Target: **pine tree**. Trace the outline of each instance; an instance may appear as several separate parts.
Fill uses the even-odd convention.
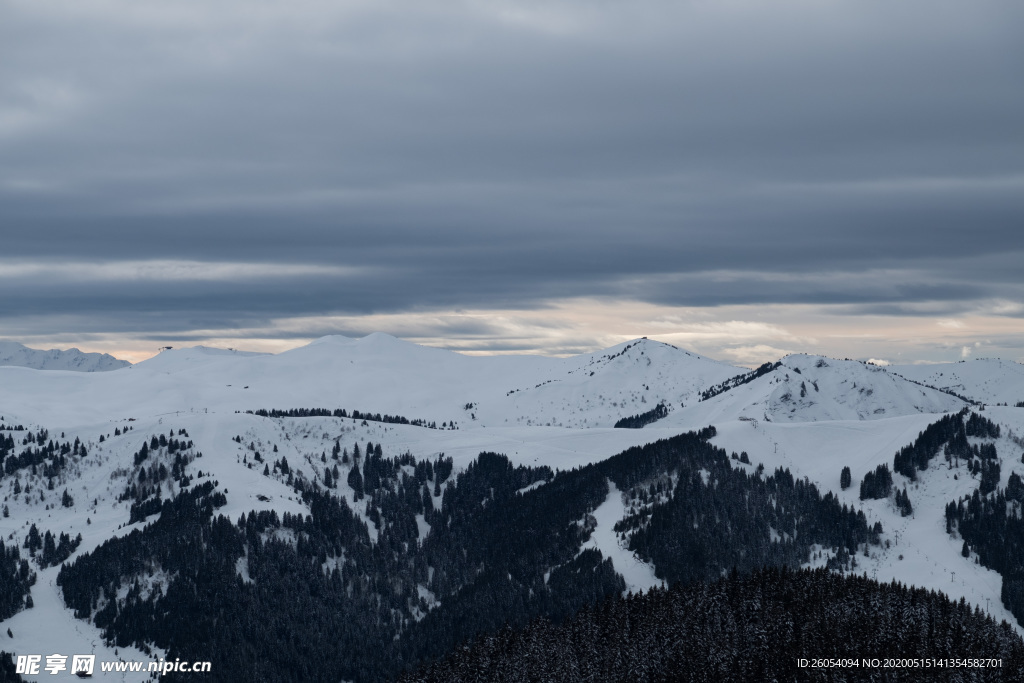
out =
[[[363,479],[358,467],[353,466],[351,469],[348,476],[348,485],[355,491],[355,500],[360,500],[363,496]]]
[[[849,466],[844,466],[841,472],[840,483],[842,490],[845,490],[851,486],[852,482],[852,475]]]
[[[144,442],[141,447],[139,451],[135,454],[134,459],[134,464],[137,466],[143,462],[147,458],[149,453],[149,449],[146,443]]]

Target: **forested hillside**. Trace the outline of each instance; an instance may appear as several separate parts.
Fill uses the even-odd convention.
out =
[[[409,456],[389,458],[375,452],[340,467],[359,478],[358,491],[366,498],[373,531],[339,497],[299,477],[292,484],[310,508],[308,516],[255,512],[232,521],[215,513],[225,500],[209,480],[159,504],[160,516],[146,528],[107,542],[65,565],[58,577],[66,602],[79,618],[91,619],[113,645],[157,646],[184,660],[213,656],[216,671],[232,671],[230,680],[247,680],[259,675],[282,681],[297,661],[303,662],[303,678],[320,680],[338,674],[357,681],[382,681],[409,667],[441,656],[466,640],[542,616],[558,621],[626,589],[622,577],[598,549],[580,550],[594,529],[593,510],[608,497],[610,480],[623,491],[632,511],[621,530],[627,540],[671,584],[713,578],[734,567],[746,572],[764,565],[796,567],[809,559],[813,546],[829,548],[842,566],[855,566],[854,554],[867,543],[876,543],[880,528],[869,528],[865,518],[781,470],[768,476],[747,465],[734,469],[729,454],[706,441],[715,431],[711,428],[627,451],[606,461],[555,475],[547,468],[514,467],[503,455],[484,453],[445,488],[438,508],[432,502],[450,468],[444,460],[422,463]],[[416,516],[421,516],[430,531],[421,537]]]
[[[1024,641],[1005,623],[999,624],[964,603],[954,603],[942,594],[817,570],[764,569],[745,576],[732,575],[712,583],[697,583],[604,602],[560,624],[541,619],[520,630],[505,629],[401,679],[403,683],[455,683],[486,680],[501,683],[540,681],[759,681],[806,680],[839,681],[1017,681],[1024,662]],[[949,658],[969,658],[979,665],[965,668]],[[832,659],[831,663],[814,668],[816,658]],[[877,659],[875,666],[863,661]]]

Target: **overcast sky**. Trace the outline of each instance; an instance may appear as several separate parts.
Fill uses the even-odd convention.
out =
[[[141,360],[163,345],[210,344],[279,351],[331,332],[356,336],[380,330],[423,343],[476,352],[576,353],[646,334],[734,363],[759,363],[794,350],[909,363],[992,355],[1024,361],[1024,4],[1017,0],[771,0],[505,0],[299,0],[287,3],[258,0],[0,0],[0,337],[42,347],[79,347]]]

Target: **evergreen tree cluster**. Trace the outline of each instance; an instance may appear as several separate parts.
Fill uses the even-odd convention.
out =
[[[281,418],[285,417],[294,418],[325,417],[346,418],[391,424],[402,424],[437,429],[436,421],[429,421],[421,419],[409,419],[402,416],[368,412],[356,410],[316,408],[297,408],[295,409],[267,409],[249,410],[245,413],[270,418]],[[454,420],[449,428],[454,429]]]
[[[811,547],[816,544],[853,554],[868,543],[878,543],[879,528],[869,528],[864,513],[841,504],[831,491],[823,497],[808,480],[796,480],[788,470],[777,469],[772,476],[763,477],[729,465],[723,450],[697,451],[679,459],[668,472],[672,475],[661,483],[631,488],[627,494],[632,504],[630,513],[614,527],[617,532],[626,534],[630,550],[654,564],[656,575],[672,583],[712,579],[734,567],[746,572],[761,566],[798,566],[810,559]]]
[[[886,498],[890,495],[892,487],[892,476],[887,464],[883,463],[876,467],[875,471],[866,473],[860,485],[860,500],[875,499],[882,499]]]
[[[989,457],[972,459],[970,465],[972,473],[980,475],[979,490],[982,495],[986,495],[995,491],[998,486],[1001,476],[1001,467],[999,459],[994,455]],[[994,454],[994,445],[990,445]]]
[[[180,488],[184,489],[191,485],[195,478],[201,477],[202,473],[189,474],[185,469],[197,458],[202,457],[202,453],[193,450],[193,442],[176,439],[172,430],[169,438],[162,434],[152,436],[148,442],[144,441],[139,450],[132,455],[134,468],[124,490],[119,496],[119,501],[132,501],[130,512],[129,523],[134,523],[160,511],[162,504],[162,491],[164,482],[173,481]],[[180,430],[178,434],[186,434],[184,430]]]
[[[983,566],[993,569],[1003,577],[1002,600],[1020,624],[1024,624],[1024,520],[1021,515],[1024,508],[1024,484],[1018,474],[1012,473],[1006,488],[987,495],[976,489],[971,496],[948,504],[945,512],[947,532],[952,533],[958,532],[964,540],[965,551],[973,550]]]
[[[795,571],[771,567],[742,576],[735,574],[712,583],[699,583],[609,600],[558,625],[542,618],[519,630],[504,629],[400,679],[404,683],[452,683],[486,681],[501,683],[544,681],[730,681],[861,680],[911,681],[932,680],[1017,681],[1024,661],[1024,642],[1005,621],[999,624],[979,610],[937,592],[872,581],[865,577],[837,575],[822,569]],[[935,670],[884,668],[800,669],[796,659],[820,657],[862,659],[882,656],[896,658],[986,657],[1003,659],[1001,668]]]
[[[901,516],[905,517],[913,515],[913,508],[905,487],[904,487],[902,491],[898,490],[895,493],[895,501],[896,507],[900,510]]]
[[[185,451],[193,449],[193,443],[191,440],[185,441],[176,439],[172,430],[170,439],[166,436],[162,434],[152,436],[148,443],[144,442],[139,450],[133,456],[133,463],[137,466],[141,464],[149,457],[150,453],[158,453],[162,448],[168,455],[173,455],[180,451]]]
[[[1001,436],[1001,430],[999,425],[986,418],[975,413],[971,412],[965,424],[965,428],[967,436],[996,439]]]
[[[19,548],[15,545],[6,546],[0,539],[0,621],[5,620],[27,606],[31,586],[35,584],[36,576],[30,568],[28,560],[21,557]]]
[[[225,494],[215,491],[214,482],[205,482],[162,502],[160,518],[143,530],[135,529],[128,535],[110,539],[93,552],[80,555],[73,562],[62,565],[56,583],[62,587],[65,603],[80,618],[89,618],[99,607],[104,616],[97,615],[96,624],[107,629],[121,611],[114,597],[125,580],[132,580],[160,566],[170,572],[196,568],[188,565],[216,556],[229,555],[240,548],[224,530],[222,521],[218,527],[210,522],[215,509],[226,502]],[[118,630],[108,631],[108,637],[112,637]]]
[[[37,562],[41,568],[57,565],[64,561],[75,551],[82,541],[81,533],[73,539],[65,532],[61,532],[57,539],[48,529],[42,536],[34,522],[30,527],[24,546],[28,549],[30,554]]]
[[[614,428],[625,428],[638,429],[643,427],[667,416],[668,414],[668,409],[664,403],[661,403],[651,410],[630,417],[626,417],[619,420],[614,424]]]
[[[438,656],[480,633],[493,632],[506,623],[521,625],[544,613],[560,618],[575,611],[584,604],[624,590],[624,581],[598,551],[579,554],[580,545],[589,537],[591,526],[578,523],[608,496],[607,480],[594,469],[575,470],[553,477],[549,468],[514,467],[503,455],[484,453],[456,479],[456,485],[445,488],[441,507],[429,520],[432,529],[422,548],[434,575],[429,587],[442,602],[442,608],[431,610],[406,636],[412,662]],[[518,491],[538,482],[548,482],[524,494]]]
[[[751,382],[766,374],[773,371],[782,365],[781,362],[770,363],[770,362],[762,365],[750,372],[735,376],[707,389],[702,391],[700,395],[700,400],[704,401],[735,388]]]
[[[69,457],[84,457],[88,454],[85,445],[76,437],[73,443],[67,441],[60,443],[49,438],[49,433],[42,428],[38,433],[30,432],[21,440],[23,448],[20,453],[16,453],[17,445],[11,435],[4,436],[0,433],[0,471],[9,476],[20,470],[31,469],[33,474],[39,474],[47,478],[56,477],[67,465]]]
[[[904,447],[895,455],[893,470],[912,480],[916,480],[916,472],[927,468],[930,461],[942,448],[946,460],[995,457],[995,447],[988,444],[989,449],[982,451],[981,447],[972,448],[967,439],[970,436],[982,438],[1000,438],[1000,427],[986,418],[965,408],[956,414],[948,415],[933,423],[920,433],[914,443]]]

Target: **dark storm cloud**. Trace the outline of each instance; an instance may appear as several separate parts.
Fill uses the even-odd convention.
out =
[[[81,329],[142,332],[261,326],[276,318],[441,309],[542,307],[557,297],[609,297],[688,306],[758,303],[846,304],[893,314],[925,301],[954,312],[979,299],[1021,299],[1018,261],[1024,251],[1024,49],[1017,33],[1024,11],[1018,2],[923,2],[891,3],[592,3],[302,3],[286,10],[264,3],[186,3],[147,9],[124,3],[74,3],[59,10],[9,2],[0,12],[0,288],[0,320],[45,322],[47,316],[79,316]],[[258,264],[222,277],[157,278],[66,266],[149,261]],[[5,266],[49,263],[53,270],[4,276]],[[258,265],[323,266],[262,275]]]

